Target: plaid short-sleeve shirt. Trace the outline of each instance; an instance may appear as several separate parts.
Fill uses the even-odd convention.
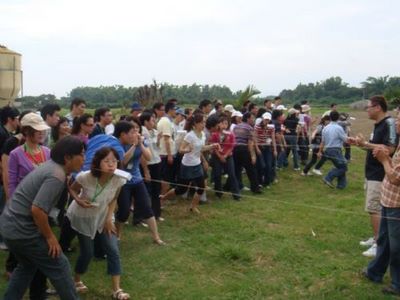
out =
[[[396,185],[392,184],[386,175],[382,183],[381,192],[381,202],[382,206],[391,208],[395,208],[400,207],[400,185]],[[394,174],[396,178],[400,179],[400,147],[399,145],[392,159],[392,163],[394,170]]]

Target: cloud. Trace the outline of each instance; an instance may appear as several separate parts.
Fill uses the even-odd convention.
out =
[[[242,89],[249,84],[254,84],[266,94],[278,93],[282,88],[294,88],[297,83],[322,80],[331,75],[339,75],[346,81],[356,84],[371,75],[397,75],[400,65],[395,49],[399,48],[399,20],[396,14],[400,7],[397,2],[386,0],[378,2],[370,0],[337,0],[332,2],[312,0],[300,1],[223,0],[115,1],[13,0],[1,2],[0,29],[2,33],[2,43],[23,54],[25,94],[38,94],[44,92],[54,92],[58,95],[63,95],[75,86],[109,84],[139,85],[154,79],[178,84],[204,83],[213,84],[226,84],[235,90]]]

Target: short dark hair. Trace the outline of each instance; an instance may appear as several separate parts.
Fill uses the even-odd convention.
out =
[[[103,147],[98,150],[95,153],[91,163],[90,171],[93,176],[99,178],[102,174],[100,165],[102,160],[112,152],[118,162],[117,167],[118,169],[120,166],[120,164],[118,152],[113,148],[111,147]]]
[[[78,134],[81,129],[81,125],[86,123],[90,118],[92,118],[94,117],[90,114],[86,113],[78,117],[74,118],[73,122],[72,131],[71,129],[71,134]]]
[[[330,112],[329,117],[330,115],[330,120],[334,122],[338,120],[339,118],[339,112],[335,111],[331,111],[333,112]]]
[[[48,115],[51,116],[57,111],[61,111],[61,109],[59,105],[58,104],[50,103],[43,106],[40,111],[41,117],[45,120]]]
[[[78,155],[81,155],[84,150],[86,150],[86,144],[76,137],[72,136],[68,136],[59,140],[52,149],[50,155],[51,159],[55,162],[61,165],[65,165],[65,156],[70,157]]]
[[[165,106],[165,112],[168,113],[169,111],[170,110],[176,108],[176,106],[174,102],[168,102]]]
[[[227,115],[225,114],[220,114],[218,117],[218,123],[223,123],[221,122],[227,121],[229,124],[229,119]]]
[[[1,108],[1,114],[0,112],[1,118],[1,125],[5,125],[8,121],[9,117],[10,119],[14,119],[17,118],[20,114],[20,112],[14,107],[8,106],[8,105]]]
[[[253,114],[249,112],[247,112],[243,114],[242,121],[246,123],[248,120],[248,119],[252,118],[250,117],[254,115]]]
[[[333,103],[329,106],[332,108],[335,106],[337,106],[337,104],[335,103]]]
[[[206,99],[205,99],[201,101],[199,105],[199,108],[202,109],[202,108],[212,104],[212,102],[210,100]]]
[[[274,101],[281,100],[281,97],[280,96],[276,96],[275,98],[274,96]]]
[[[250,111],[255,108],[253,107],[256,107],[258,105],[255,103],[250,103],[248,107],[248,111]]]
[[[75,98],[71,101],[70,107],[70,111],[72,111],[74,105],[75,106],[79,106],[81,104],[85,104],[86,106],[86,101],[81,98],[77,97]]]
[[[259,109],[257,113],[256,118],[261,118],[264,113],[268,111],[263,107],[259,108]]]
[[[293,105],[293,108],[299,111],[303,111],[302,110],[301,104],[297,103]]]
[[[387,112],[388,107],[387,102],[384,96],[380,95],[377,95],[373,96],[369,99],[372,104],[375,105],[380,106],[383,112]]]
[[[170,103],[172,103],[176,105],[178,102],[179,101],[175,98],[170,98],[169,100],[168,98],[167,104]]]
[[[161,109],[161,107],[165,107],[164,103],[160,102],[156,102],[153,106],[154,107],[152,107],[154,111],[156,109],[159,110]]]
[[[264,103],[264,105],[268,102],[272,102],[272,99],[266,98],[263,103]]]
[[[110,108],[106,107],[102,107],[97,109],[96,108],[94,115],[94,120],[95,122],[99,122],[100,121],[100,117],[105,115],[106,113],[110,111]]]
[[[277,119],[284,114],[283,113],[281,110],[276,110],[276,109],[272,111],[272,120],[276,120]]]
[[[125,121],[120,121],[115,124],[114,133],[113,132],[114,137],[119,138],[120,138],[121,134],[123,133],[127,133],[133,128],[133,124],[128,121],[123,120]]]
[[[145,111],[140,115],[139,120],[142,126],[144,126],[144,122],[146,121],[150,121],[151,118],[155,116],[154,115],[152,112],[148,111]]]

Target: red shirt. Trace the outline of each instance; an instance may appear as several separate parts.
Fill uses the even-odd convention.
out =
[[[218,131],[213,133],[210,138],[210,142],[212,143],[216,143],[220,144],[221,148],[220,154],[222,155],[226,155],[227,153],[231,152],[235,145],[235,137],[233,133],[229,131],[225,131],[221,132]]]

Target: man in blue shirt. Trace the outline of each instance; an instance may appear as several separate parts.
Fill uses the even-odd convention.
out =
[[[324,155],[327,159],[331,160],[334,166],[323,179],[324,183],[330,187],[334,188],[333,180],[337,177],[337,189],[345,189],[347,182],[346,178],[347,166],[347,162],[342,153],[343,142],[344,144],[346,142],[351,144],[353,141],[353,139],[348,137],[343,129],[337,122],[339,118],[339,113],[336,111],[331,111],[330,116],[331,122],[323,129],[322,134],[322,141],[318,155],[320,158],[322,155],[322,151],[324,148]]]

